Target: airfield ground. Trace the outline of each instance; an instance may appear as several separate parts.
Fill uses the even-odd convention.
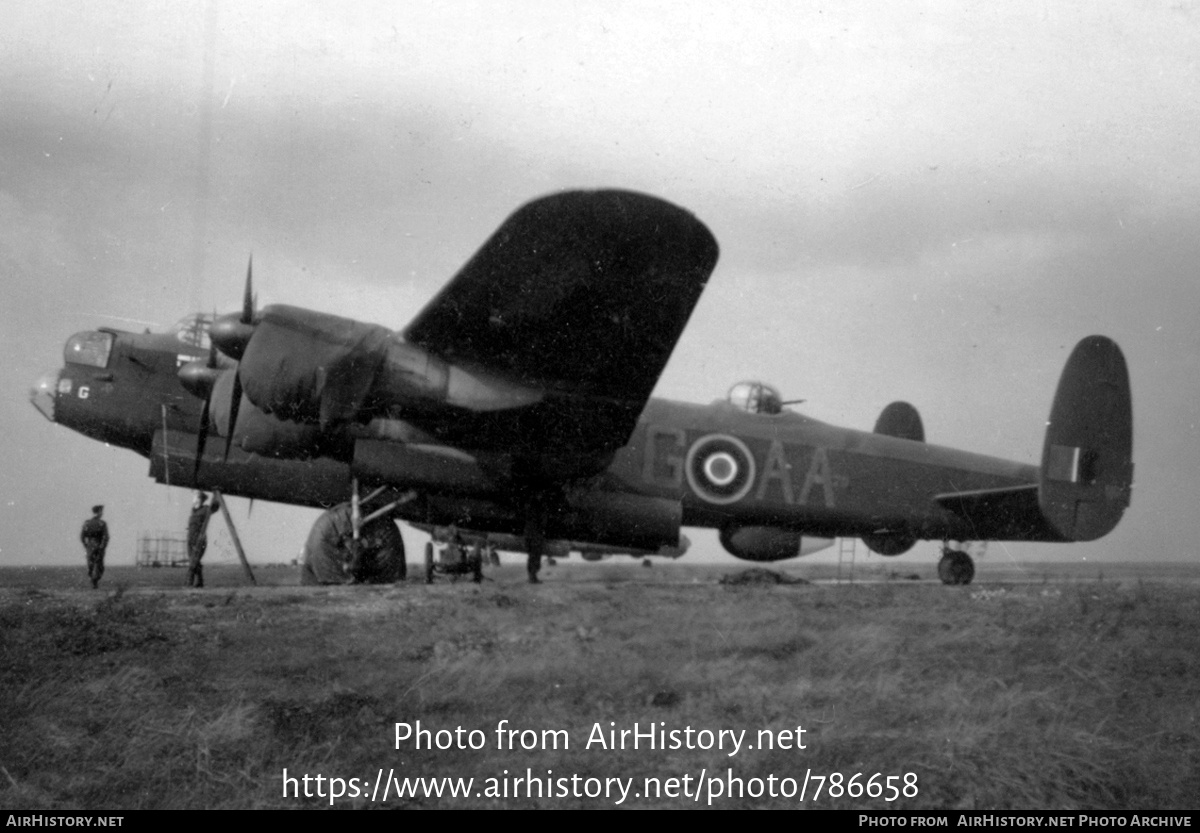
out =
[[[677,562],[644,569],[636,561],[547,567],[543,586],[529,587],[518,564],[492,569],[482,585],[444,580],[382,587],[300,588],[294,568],[256,568],[260,586],[248,587],[237,565],[209,567],[205,591],[185,590],[183,570],[111,567],[99,591],[88,588],[83,568],[0,568],[0,805],[10,809],[328,807],[332,783],[336,807],[737,807],[1163,810],[1200,807],[1200,569],[1185,565],[982,565],[976,585],[952,589],[931,581],[934,569],[857,571],[855,584],[721,584],[740,568]],[[677,732],[680,748],[611,747],[609,730],[633,729]],[[396,741],[396,724],[417,727],[447,749],[416,749],[413,737]],[[451,797],[448,783],[418,779],[474,778],[467,795]],[[790,571],[791,575],[831,579],[833,567]],[[746,731],[735,754],[722,730]],[[708,732],[725,747],[703,749]],[[887,776],[899,794],[888,802]]]

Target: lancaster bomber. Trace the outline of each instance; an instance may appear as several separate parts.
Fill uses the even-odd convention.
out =
[[[249,268],[241,311],[217,317],[192,316],[170,333],[133,333],[104,328],[74,335],[65,344],[65,366],[39,379],[30,399],[49,420],[146,457],[157,482],[324,509],[306,546],[305,579],[322,582],[395,580],[404,574],[403,543],[394,521],[508,537],[528,553],[528,578],[536,583],[542,557],[563,540],[620,551],[651,552],[679,546],[682,527],[715,528],[725,549],[738,558],[766,563],[798,556],[809,538],[855,537],[879,555],[900,555],[921,539],[944,542],[938,574],[947,584],[967,584],[975,574],[971,557],[952,541],[1091,541],[1112,531],[1129,504],[1133,474],[1131,394],[1124,356],[1113,340],[1097,335],[1080,340],[1066,363],[1052,404],[1040,462],[1014,462],[927,443],[917,409],[902,401],[885,406],[871,432],[833,426],[795,412],[769,384],[742,381],[717,403],[702,406],[650,396],[718,260],[718,245],[707,227],[692,214],[659,198],[626,191],[563,191],[517,209],[403,331],[282,304],[256,309]]]

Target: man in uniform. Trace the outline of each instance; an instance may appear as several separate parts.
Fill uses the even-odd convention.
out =
[[[204,492],[200,491],[196,496],[188,523],[187,540],[189,564],[187,579],[188,587],[203,588],[202,559],[207,547],[207,527],[213,511],[219,508],[219,503],[215,496],[210,500]]]
[[[460,534],[453,525],[448,536],[445,554],[445,563],[456,567],[466,558],[466,549]]]
[[[92,584],[93,588],[97,588],[104,571],[104,559],[107,545],[109,541],[109,535],[106,523],[102,518],[104,505],[97,505],[92,507],[93,517],[84,521],[81,532],[81,541],[85,548],[89,578]]]

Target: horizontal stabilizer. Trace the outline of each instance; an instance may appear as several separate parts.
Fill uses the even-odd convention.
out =
[[[939,505],[968,521],[973,529],[972,540],[1056,540],[1060,538],[1047,524],[1041,513],[1038,502],[1038,484],[1032,483],[1020,486],[939,494],[934,499]]]
[[[1038,498],[1041,510],[1049,524],[1067,540],[1094,540],[1113,530],[1129,503],[1133,473],[1132,450],[1132,404],[1127,366],[1119,346],[1104,336],[1091,336],[1078,343],[1065,365],[1052,407],[1044,444]]]

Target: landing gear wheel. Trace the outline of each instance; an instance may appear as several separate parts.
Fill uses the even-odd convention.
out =
[[[969,585],[974,577],[975,570],[974,563],[968,553],[960,550],[945,550],[938,564],[938,575],[943,583],[949,585]]]
[[[425,574],[425,580],[427,584],[432,584],[434,576],[434,550],[432,542],[425,544],[424,554]]]
[[[557,562],[556,557],[548,557],[546,560],[546,564],[551,567],[556,566]]]
[[[648,557],[644,557],[642,561],[642,566],[645,568],[650,568],[653,566],[651,561]]]
[[[362,583],[381,584],[401,581],[407,576],[404,543],[395,522],[388,518],[378,518],[361,525],[356,555],[354,547],[350,504],[341,504],[323,513],[314,524],[306,541],[301,579],[301,584],[341,584]]]

